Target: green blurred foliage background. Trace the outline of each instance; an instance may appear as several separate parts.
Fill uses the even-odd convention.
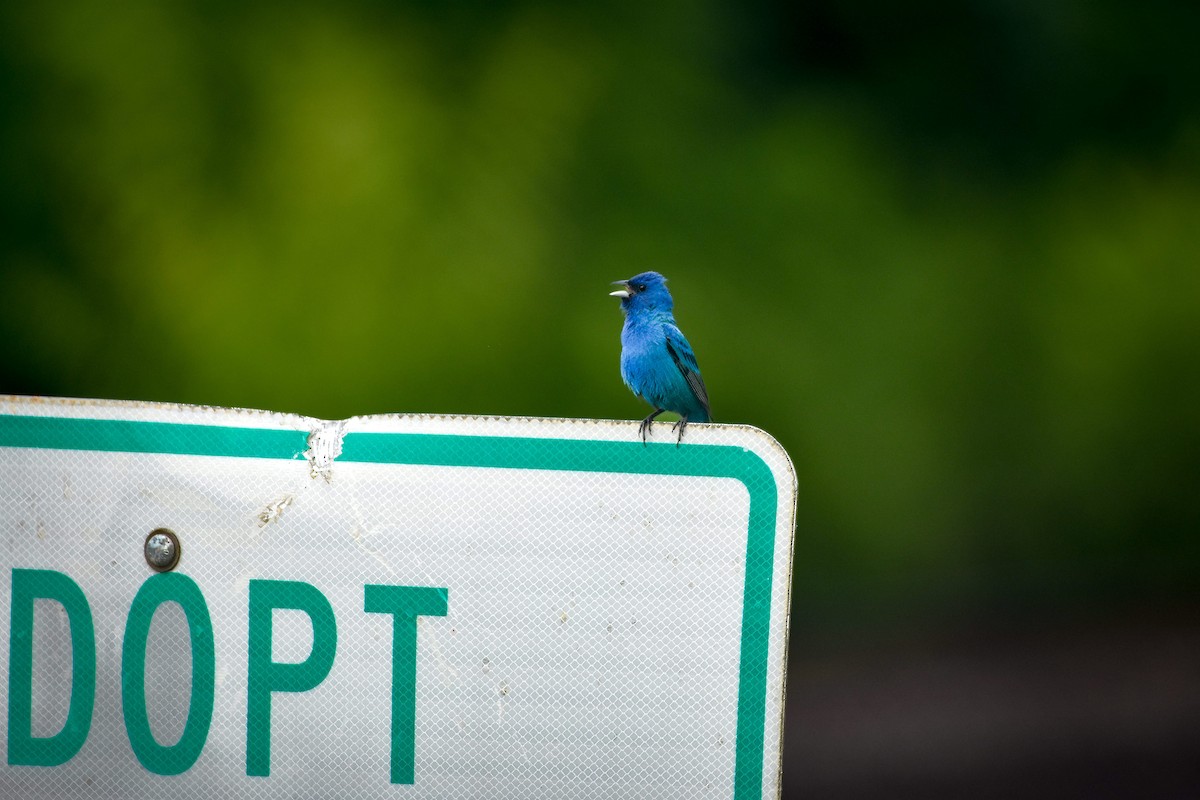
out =
[[[542,3],[260,3],[84,0],[0,5],[0,326],[3,391],[256,407],[334,418],[391,411],[640,419],[647,412],[618,379],[620,315],[607,283],[653,267],[671,278],[679,319],[698,353],[718,421],[752,423],[777,436],[795,460],[800,489],[793,607],[805,635],[885,635],[962,620],[1081,613],[1122,605],[1191,602],[1200,594],[1200,94],[1200,5],[1168,2],[844,2]]]

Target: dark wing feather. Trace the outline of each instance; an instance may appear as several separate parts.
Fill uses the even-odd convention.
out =
[[[699,372],[699,368],[694,354],[687,340],[677,331],[668,330],[666,341],[667,350],[677,367],[683,375],[688,385],[710,419],[711,413],[708,396],[704,382]]]

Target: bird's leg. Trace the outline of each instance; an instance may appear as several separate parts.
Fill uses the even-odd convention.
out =
[[[688,423],[688,420],[686,416],[682,416],[672,427],[672,432],[678,429],[677,447],[680,445],[684,431]]]
[[[658,408],[642,421],[639,428],[639,432],[644,445],[650,430],[651,424],[656,417],[663,413],[666,409]]]

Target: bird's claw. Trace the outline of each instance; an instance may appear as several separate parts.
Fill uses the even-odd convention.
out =
[[[681,417],[672,427],[672,432],[675,432],[678,428],[677,447],[679,447],[681,443],[682,437],[686,428],[688,421],[686,417]]]
[[[665,410],[659,409],[641,421],[639,428],[639,434],[645,447],[647,443],[647,439],[652,433],[652,424],[656,417]],[[672,425],[672,432],[678,432],[676,446],[680,446],[688,421],[686,417],[682,417]]]
[[[664,409],[657,409],[642,421],[639,427],[639,433],[645,447],[647,441],[647,437],[652,433],[651,428],[652,423],[656,417],[663,413]]]

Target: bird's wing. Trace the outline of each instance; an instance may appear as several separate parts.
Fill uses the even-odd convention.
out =
[[[711,417],[708,395],[693,351],[687,340],[677,328],[667,327],[666,342],[667,349],[673,361],[684,377],[689,387],[708,415]]]

